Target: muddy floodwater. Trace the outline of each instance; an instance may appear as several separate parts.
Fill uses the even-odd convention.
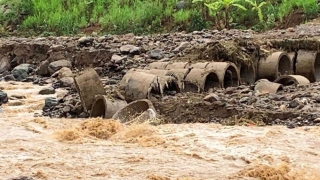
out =
[[[29,83],[20,83],[0,82],[0,88],[7,92],[9,97],[20,95],[22,99],[12,100],[2,106],[3,111],[0,121],[0,175],[1,179],[6,179],[25,176],[35,179],[143,179],[159,180],[166,179],[266,179],[298,179],[313,180],[320,179],[320,155],[319,151],[320,145],[320,127],[304,127],[289,129],[283,126],[270,126],[264,127],[248,126],[223,126],[216,124],[169,124],[157,126],[153,126],[146,124],[125,126],[112,120],[90,119],[51,119],[47,117],[34,117],[34,113],[41,112],[45,97],[52,96],[64,96],[65,90],[59,90],[53,95],[38,95],[39,90],[44,86],[36,86]],[[99,127],[106,127],[100,131]]]

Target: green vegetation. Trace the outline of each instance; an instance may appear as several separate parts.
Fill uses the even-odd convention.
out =
[[[85,31],[90,32],[90,30],[102,33],[127,33],[142,34],[182,30],[189,31],[201,30],[205,28],[213,28],[212,25],[218,29],[231,28],[252,28],[256,30],[265,30],[276,26],[286,20],[286,18],[296,10],[302,10],[308,19],[314,17],[318,14],[318,6],[316,0],[213,0],[185,0],[185,2],[174,0],[168,0],[164,1],[154,0],[67,0],[0,0],[0,32],[8,32],[25,33],[39,35],[71,35]]]

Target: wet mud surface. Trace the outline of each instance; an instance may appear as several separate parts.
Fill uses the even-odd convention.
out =
[[[44,87],[31,85],[30,83],[18,83],[14,85],[1,82],[0,86],[6,89],[9,97],[18,93],[27,97],[21,100],[23,105],[4,104],[0,120],[1,131],[0,136],[0,153],[1,167],[0,178],[7,179],[21,176],[25,176],[35,179],[258,179],[262,178],[269,179],[320,179],[318,171],[320,156],[317,150],[320,142],[319,137],[319,127],[302,127],[294,129],[289,129],[283,126],[258,127],[254,126],[226,126],[210,123],[178,124],[169,124],[157,126],[153,126],[146,124],[125,126],[110,120],[102,120],[110,123],[104,125],[104,130],[98,130],[101,125],[92,123],[97,122],[102,122],[98,119],[52,119],[45,117],[33,117],[33,112],[41,110],[45,95],[38,95],[39,90]],[[57,93],[49,96],[60,96],[65,91],[58,91]],[[86,128],[98,133],[87,133]],[[101,134],[108,134],[102,137]]]

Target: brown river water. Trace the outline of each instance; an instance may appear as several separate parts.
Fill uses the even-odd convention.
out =
[[[3,111],[0,120],[0,179],[7,179],[22,176],[27,176],[36,179],[105,179],[166,180],[177,179],[181,180],[206,179],[212,180],[235,179],[298,180],[320,180],[320,152],[320,127],[303,127],[291,129],[281,126],[255,127],[235,126],[223,126],[216,124],[170,124],[155,126],[145,124],[125,126],[113,120],[89,119],[51,119],[47,117],[34,117],[35,112],[41,112],[45,97],[52,96],[61,96],[66,92],[60,89],[55,95],[39,95],[38,93],[43,87],[33,85],[29,83],[16,83],[0,82],[0,88],[7,92],[9,96],[22,95],[26,99],[16,100],[9,100],[8,104],[2,105]]]

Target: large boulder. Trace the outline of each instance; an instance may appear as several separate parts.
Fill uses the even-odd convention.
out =
[[[25,79],[29,76],[28,74],[32,69],[31,65],[29,64],[21,64],[17,66],[16,66],[11,72],[14,77],[14,79],[15,77],[17,81],[21,81]]]
[[[72,67],[72,65],[70,61],[66,60],[60,60],[52,62],[51,62],[48,67],[48,69],[51,75],[56,72],[60,70],[61,68],[66,67],[71,69]]]

